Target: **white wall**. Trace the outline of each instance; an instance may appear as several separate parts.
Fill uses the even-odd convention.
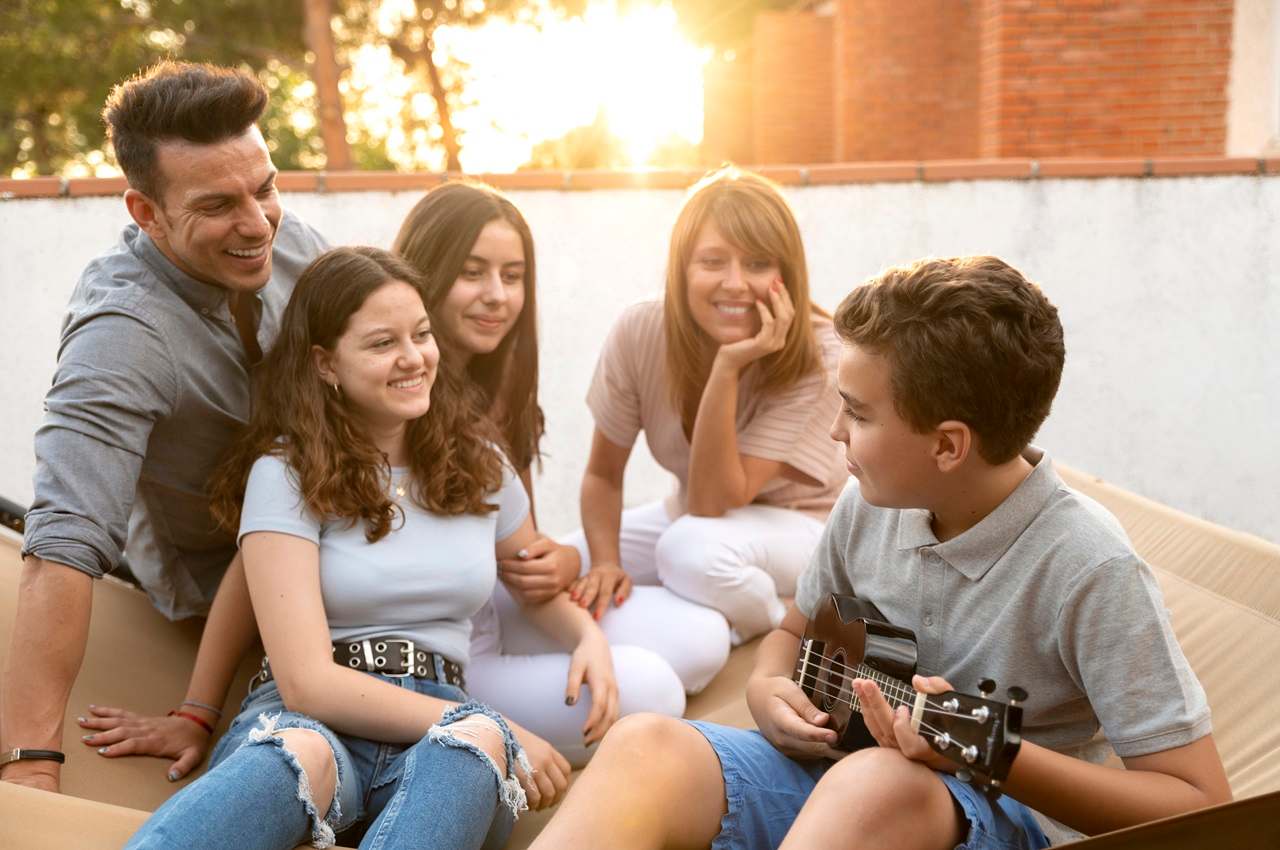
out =
[[[1059,460],[1206,519],[1280,541],[1280,442],[1275,435],[1280,416],[1280,249],[1274,248],[1280,214],[1280,179],[1248,177],[1007,181],[861,184],[788,190],[807,240],[816,299],[831,309],[848,289],[884,267],[929,254],[997,253],[1039,282],[1060,308],[1067,334],[1067,369],[1054,411],[1038,438]],[[683,195],[675,191],[559,192],[512,192],[532,224],[538,246],[543,356],[541,398],[548,417],[547,466],[538,484],[540,520],[551,533],[576,527],[576,494],[592,427],[583,399],[599,344],[622,305],[660,288],[668,231]],[[0,349],[4,360],[0,422],[0,494],[23,503],[31,497],[31,436],[40,419],[40,400],[53,370],[61,310],[84,262],[110,243],[126,216],[118,198],[0,201],[4,256],[0,277]],[[291,194],[285,202],[335,241],[387,245],[417,193]],[[647,455],[629,471],[628,503],[661,495],[667,483]]]

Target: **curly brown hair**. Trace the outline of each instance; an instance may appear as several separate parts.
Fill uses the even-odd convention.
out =
[[[1063,332],[1057,310],[1037,286],[997,257],[977,256],[946,259],[930,259],[891,269],[852,291],[835,311],[835,329],[840,338],[888,358],[894,404],[899,415],[918,432],[924,432],[949,419],[967,423],[978,437],[979,454],[989,463],[998,464],[1014,459],[1029,443],[1049,413],[1060,382],[1065,356]]]
[[[399,508],[389,496],[391,467],[341,397],[323,383],[312,358],[313,345],[332,352],[354,314],[374,291],[391,282],[402,281],[422,291],[419,276],[405,261],[386,251],[367,247],[343,247],[322,254],[305,269],[284,312],[277,342],[254,371],[250,419],[242,436],[232,446],[211,480],[212,512],[219,525],[234,534],[238,528],[246,481],[256,460],[267,453],[282,457],[295,472],[305,506],[317,516],[365,522],[367,541],[376,542],[389,532]],[[424,509],[442,515],[484,514],[498,509],[486,499],[501,487],[503,459],[496,445],[497,434],[482,411],[479,395],[448,369],[438,370],[428,413],[408,423],[406,434],[410,473],[410,498]]]

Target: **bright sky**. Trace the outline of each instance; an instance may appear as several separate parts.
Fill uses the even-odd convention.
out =
[[[660,142],[674,135],[696,144],[702,136],[702,67],[710,53],[684,40],[669,2],[634,8],[621,16],[611,0],[593,0],[582,18],[549,21],[542,28],[497,20],[475,29],[447,28],[437,32],[437,52],[455,57],[469,65],[466,98],[472,105],[453,114],[454,125],[465,132],[462,165],[468,172],[511,171],[528,160],[534,143],[559,137],[574,127],[591,124],[601,108],[614,132],[625,141],[634,165],[642,165]],[[362,123],[378,136],[390,133],[389,152],[398,163],[440,168],[443,154],[432,149],[429,129],[422,129],[412,138],[391,130],[391,118],[408,96],[417,116],[433,116],[434,106],[427,91],[411,92],[408,82],[394,72],[395,63],[385,48],[367,46],[353,59],[349,85],[361,94],[362,111],[347,121]],[[384,0],[384,13],[393,15],[400,0]]]

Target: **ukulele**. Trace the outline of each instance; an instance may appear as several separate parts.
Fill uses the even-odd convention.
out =
[[[849,751],[878,745],[863,721],[859,697],[851,690],[854,678],[875,681],[891,707],[907,706],[912,712],[912,726],[938,752],[961,767],[956,776],[996,793],[1021,745],[1021,704],[1028,696],[1021,687],[1009,687],[1007,704],[987,698],[997,686],[990,678],[977,683],[981,698],[952,691],[935,695],[916,692],[909,683],[917,667],[917,649],[914,631],[889,624],[873,604],[851,595],[830,594],[809,623],[801,643],[793,679],[815,706],[830,715],[829,725],[839,734],[835,749]]]

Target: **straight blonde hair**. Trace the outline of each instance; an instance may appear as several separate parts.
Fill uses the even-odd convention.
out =
[[[667,382],[687,436],[692,434],[693,424],[716,349],[710,338],[694,321],[688,303],[688,267],[699,232],[708,221],[713,221],[725,239],[741,251],[775,260],[796,311],[783,348],[753,364],[758,370],[758,389],[766,394],[788,388],[807,375],[822,368],[819,347],[813,333],[812,315],[829,315],[811,302],[805,255],[798,225],[777,184],[758,174],[727,165],[708,174],[693,186],[672,230],[666,278],[664,310]]]

